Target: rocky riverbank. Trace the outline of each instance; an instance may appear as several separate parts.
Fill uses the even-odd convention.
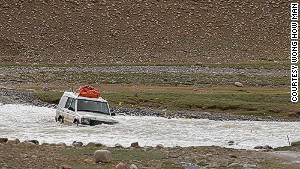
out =
[[[9,140],[2,138],[0,141],[0,165],[2,169],[41,168],[62,168],[66,169],[79,168],[85,168],[126,169],[149,168],[166,169],[195,169],[218,168],[241,168],[248,169],[252,168],[261,169],[277,169],[282,168],[297,169],[299,164],[296,157],[275,152],[253,151],[237,150],[213,146],[211,147],[178,147],[168,148],[158,145],[155,147],[140,147],[137,142],[131,144],[130,148],[124,148],[118,145],[114,147],[107,147],[99,143],[90,143],[85,146],[77,142],[70,146],[63,144],[45,144],[39,145],[36,140],[28,140],[21,143],[18,139],[13,140]],[[295,151],[292,155],[299,155]],[[18,163],[14,162],[16,159]]]

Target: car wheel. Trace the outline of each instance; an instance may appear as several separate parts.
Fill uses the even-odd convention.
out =
[[[64,123],[64,117],[60,116],[58,118],[58,122],[63,123]]]

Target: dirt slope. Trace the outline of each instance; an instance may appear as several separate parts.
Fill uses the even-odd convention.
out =
[[[233,0],[224,1],[198,0],[143,0],[137,0],[133,1],[125,0],[116,1],[102,0],[81,1],[77,0],[55,1],[50,0],[32,1],[17,1],[0,0],[0,63],[18,62],[23,63],[43,63],[94,62],[99,64],[104,63],[168,63],[229,62],[255,60],[277,60],[288,59],[289,35],[289,2],[274,0],[270,1],[250,0],[243,1]]]

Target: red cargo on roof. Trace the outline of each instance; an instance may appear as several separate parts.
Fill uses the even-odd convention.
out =
[[[87,86],[80,87],[77,91],[79,94],[79,96],[91,98],[99,98],[100,96],[100,92],[95,88],[91,86],[87,85]]]

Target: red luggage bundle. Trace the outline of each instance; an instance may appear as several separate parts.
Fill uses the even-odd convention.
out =
[[[91,86],[87,85],[88,86],[84,86],[78,89],[77,92],[79,93],[79,97],[80,96],[91,98],[99,98],[100,96],[100,92],[95,88]]]

